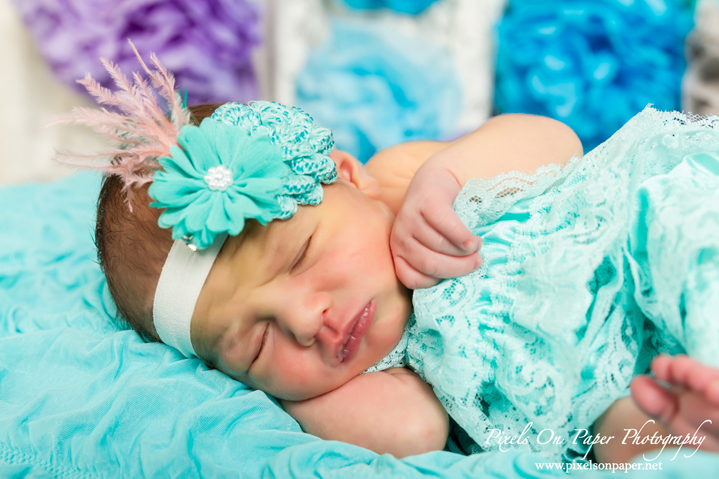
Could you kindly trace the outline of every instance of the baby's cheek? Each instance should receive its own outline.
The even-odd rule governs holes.
[[[302,355],[286,355],[279,358],[273,367],[273,385],[275,389],[282,391],[288,396],[307,398],[317,396],[329,391],[334,388],[326,386],[327,379],[327,375],[318,370],[317,365],[307,358]]]

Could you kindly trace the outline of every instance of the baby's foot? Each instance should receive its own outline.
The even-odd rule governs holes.
[[[643,375],[634,379],[630,387],[633,399],[644,412],[656,420],[674,436],[705,437],[701,450],[719,452],[719,370],[702,364],[684,355],[673,357],[663,355],[656,357],[650,366],[655,378]]]

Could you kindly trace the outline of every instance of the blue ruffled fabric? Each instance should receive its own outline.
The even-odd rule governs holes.
[[[692,26],[692,9],[677,0],[639,0],[635,1],[605,0],[561,1],[547,0],[512,0],[498,28],[498,45],[495,98],[497,108],[501,113],[524,112],[553,117],[571,126],[577,132],[587,152],[606,139],[650,102],[663,110],[679,109],[681,79],[686,67],[684,56],[684,40]]]
[[[454,419],[485,450],[498,450],[496,429],[506,436],[520,436],[528,424],[526,445],[512,446],[539,452],[554,460],[581,461],[587,447],[573,440],[579,429],[587,429],[615,400],[628,394],[629,383],[636,374],[646,372],[650,361],[657,353],[687,353],[705,363],[719,368],[719,323],[716,319],[719,302],[719,119],[692,119],[675,112],[661,112],[648,108],[629,122],[606,143],[562,169],[547,167],[530,176],[511,173],[497,179],[468,181],[455,202],[455,209],[472,233],[483,236],[483,266],[475,273],[414,292],[414,318],[409,325],[408,357],[410,366],[427,380]]]
[[[447,452],[437,452],[399,460],[387,455],[381,456],[352,445],[318,439],[301,432],[299,426],[269,396],[249,388],[161,344],[149,344],[111,319],[116,312],[96,260],[92,236],[99,181],[95,174],[80,174],[55,183],[0,188],[0,246],[0,458],[0,477],[17,479],[138,477],[155,478],[346,478],[350,479],[398,477],[419,478],[490,477],[508,479],[568,477],[559,470],[536,469],[545,459],[535,454],[515,452],[464,456]],[[637,471],[627,477],[676,478],[710,477],[719,467],[717,455],[698,455],[688,460],[665,461],[664,469],[648,476]],[[591,477],[615,477],[607,473]]]
[[[404,141],[424,139],[439,139],[450,136],[461,111],[461,91],[455,67],[446,51],[422,38],[410,38],[378,28],[338,20],[332,23],[332,37],[311,53],[307,63],[296,79],[297,101],[318,123],[332,129],[338,148],[349,152],[364,163],[377,151]]]

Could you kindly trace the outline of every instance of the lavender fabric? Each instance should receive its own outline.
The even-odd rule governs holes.
[[[135,71],[141,68],[126,39],[130,38],[144,57],[154,51],[168,69],[175,74],[180,88],[188,90],[188,104],[211,102],[245,101],[257,98],[256,80],[251,63],[251,51],[261,42],[260,9],[257,3],[246,0],[118,0],[110,2],[99,0],[11,0],[16,6],[42,54],[58,78],[84,94],[86,92],[75,82],[88,72],[105,86],[112,87],[110,78],[98,59],[103,56],[116,63],[125,71]]]

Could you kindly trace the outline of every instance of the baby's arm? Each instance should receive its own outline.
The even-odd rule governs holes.
[[[505,172],[516,171],[529,173],[546,164],[565,164],[571,157],[583,155],[582,146],[575,133],[564,124],[548,118],[528,115],[503,115],[490,120],[477,130],[435,153],[418,167],[410,183],[393,227],[391,242],[396,271],[400,280],[410,289],[429,287],[437,283],[439,279],[465,275],[478,268],[482,261],[477,252],[481,244],[461,222],[452,209],[452,205],[461,188],[472,178],[491,178]]]
[[[507,114],[492,118],[475,131],[436,153],[431,160],[438,163],[451,172],[461,187],[472,178],[491,178],[505,172],[514,171],[531,173],[541,166],[549,164],[564,164],[573,156],[581,156],[583,152],[581,141],[570,127],[558,121],[546,117],[522,114]]]
[[[284,409],[299,422],[304,431],[324,439],[348,442],[371,450],[380,454],[389,453],[399,458],[444,448],[448,434],[448,416],[429,386],[410,370],[403,368],[393,368],[384,371],[362,374],[339,388],[318,397],[299,402],[281,401]]]

